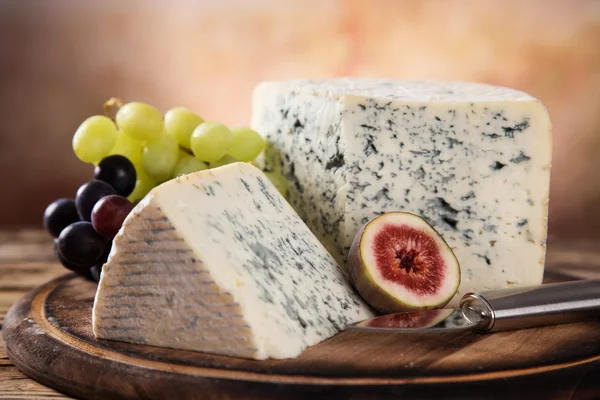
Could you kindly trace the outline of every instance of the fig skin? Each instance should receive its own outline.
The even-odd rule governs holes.
[[[445,241],[430,224],[420,217],[412,213],[400,212],[389,212],[381,215],[371,220],[361,227],[354,239],[350,249],[347,264],[352,283],[363,299],[375,309],[381,313],[386,314],[422,309],[434,309],[443,307],[453,298],[457,291],[461,281],[460,265],[453,252]],[[379,219],[390,214],[401,214],[411,218],[418,218],[422,223],[424,228],[429,228],[440,240],[442,245],[446,246],[452,259],[446,261],[455,264],[458,269],[454,289],[451,294],[441,299],[439,303],[427,305],[415,305],[405,301],[391,294],[377,283],[365,265],[361,252],[361,244],[365,231],[370,224]]]

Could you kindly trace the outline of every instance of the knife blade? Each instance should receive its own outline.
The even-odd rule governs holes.
[[[462,309],[435,309],[433,310],[424,310],[404,312],[376,317],[358,323],[348,328],[351,329],[356,329],[388,331],[391,330],[397,331],[420,332],[451,331],[459,331],[473,328],[474,323],[468,320],[465,316]]]
[[[482,333],[582,321],[593,319],[600,319],[600,280],[582,280],[578,281],[527,287],[516,287],[479,293],[471,292],[462,297],[459,308],[451,309],[416,310],[380,316],[351,325],[346,328],[354,330],[406,332],[452,332],[471,329]]]

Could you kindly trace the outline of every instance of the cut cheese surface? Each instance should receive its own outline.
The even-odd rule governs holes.
[[[306,348],[330,337],[349,324],[374,315],[347,282],[339,266],[261,171],[246,163],[236,163],[218,168],[180,177],[157,187],[131,212],[114,241],[111,254],[103,269],[93,309],[93,330],[98,338],[259,359],[296,357]]]
[[[444,238],[455,252],[462,268],[462,282],[452,305],[466,292],[541,283],[544,266],[551,155],[551,124],[546,110],[540,101],[520,91],[488,85],[462,82],[396,81],[369,79],[332,79],[262,83],[254,90],[252,127],[265,136],[269,144],[261,163],[267,170],[279,170],[290,182],[288,199],[308,225],[340,263],[344,262],[353,239],[362,225],[383,212],[406,211],[424,217]]]

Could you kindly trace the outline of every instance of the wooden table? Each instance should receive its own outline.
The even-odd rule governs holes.
[[[0,329],[7,312],[11,305],[33,288],[53,278],[63,274],[67,271],[56,262],[52,249],[52,241],[47,233],[39,231],[22,231],[18,232],[0,232]],[[8,398],[65,399],[69,398],[28,378],[13,365],[6,355],[2,335],[0,335],[0,399]]]
[[[65,273],[65,269],[57,263],[53,255],[51,238],[42,231],[34,231],[4,232],[0,231],[0,327],[9,308],[21,297],[33,288],[54,278]],[[600,278],[600,252],[598,243],[577,241],[554,243],[550,242],[548,258],[549,269],[561,271],[568,274],[584,278]],[[9,398],[64,399],[69,398],[28,378],[19,371],[6,356],[2,339],[0,334],[0,399]]]

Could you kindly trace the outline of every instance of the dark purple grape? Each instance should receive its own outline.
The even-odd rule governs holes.
[[[112,245],[112,241],[108,241],[107,248],[104,255],[103,255],[101,260],[94,266],[89,269],[90,276],[92,281],[96,282],[99,282],[100,276],[102,269],[103,266],[106,262],[110,253]]]
[[[91,268],[87,270],[83,277],[89,281],[96,282],[96,283],[100,282],[100,274],[102,271],[102,267],[106,262],[110,253],[110,249],[112,245],[112,241],[106,246],[106,250],[101,260],[95,265]]]
[[[89,271],[90,276],[88,279],[93,281],[94,282],[99,282],[101,273],[102,265],[97,265],[95,266],[90,268]]]
[[[78,189],[75,200],[76,208],[81,220],[86,221],[91,221],[91,213],[93,208],[97,201],[106,196],[117,194],[114,188],[106,182],[98,180],[93,180],[84,184]]]
[[[111,195],[103,198],[97,202],[92,211],[92,222],[93,226],[97,232],[106,238],[111,239],[115,237],[122,225],[124,220],[133,208],[132,203],[124,197],[116,195]]]
[[[62,265],[69,270],[74,272],[79,273],[83,270],[87,269],[87,267],[85,266],[78,265],[70,262],[64,258],[58,249],[58,243],[59,239],[57,238],[58,239],[54,239],[54,250],[55,254]]]
[[[100,271],[101,271],[103,265],[107,260],[110,251],[111,243],[107,244],[107,249],[99,262],[91,268],[71,263],[62,256],[58,250],[58,239],[54,239],[54,252],[58,259],[65,268],[76,273],[80,276],[84,278],[89,281],[95,282],[99,282]]]
[[[62,231],[58,239],[58,252],[69,264],[89,268],[93,266],[101,260],[106,251],[107,245],[107,241],[97,233],[90,222],[81,221],[70,225]]]
[[[81,274],[83,277],[90,281],[98,283],[103,265],[106,263],[112,244],[111,240],[107,245],[105,253],[97,264],[90,268],[85,271],[85,273]]]
[[[105,158],[95,167],[94,174],[95,179],[103,181],[109,184],[115,189],[117,194],[125,197],[132,193],[135,187],[137,178],[136,175],[135,167],[127,157],[120,155],[112,155]]]
[[[61,198],[49,204],[45,210],[43,218],[43,224],[46,230],[54,237],[58,237],[63,229],[69,225],[80,220],[74,201],[70,199]]]
[[[85,279],[85,280],[93,282],[97,282],[94,278],[93,272],[92,271],[95,267],[94,265],[94,267],[82,269],[81,271],[78,271],[78,275]]]

